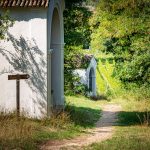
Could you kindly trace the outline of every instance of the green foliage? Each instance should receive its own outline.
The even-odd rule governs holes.
[[[81,6],[84,1],[87,1],[85,0],[67,0],[65,1],[66,7],[70,9],[71,7],[80,6]]]
[[[65,53],[64,68],[65,68],[64,72],[65,80],[64,86],[65,92],[66,95],[70,95],[81,94],[85,95],[85,93],[86,87],[80,83],[80,78],[76,75],[74,74],[74,70],[81,67],[85,67],[86,63],[84,64],[82,60],[82,59],[84,55],[81,53],[79,51],[78,47],[72,46],[67,46],[66,44],[65,51],[66,49]]]
[[[90,33],[91,35],[90,27],[88,22],[91,15],[91,13],[88,9],[81,6],[75,6],[69,9],[66,9],[64,13],[64,18],[65,36],[65,41],[66,45],[73,46],[78,46],[82,48],[82,46],[86,43],[90,43]]]
[[[125,88],[124,86],[118,90],[118,96],[121,96],[127,99],[130,99],[132,96],[132,99],[139,100],[137,101],[146,100],[150,98],[150,86],[148,85],[143,85],[140,87],[135,83],[129,83],[131,84],[126,84]]]
[[[82,62],[77,61],[79,60],[77,56],[79,56],[81,61],[82,56],[83,58],[82,49],[83,47],[89,45],[90,41],[90,35],[91,33],[89,23],[89,19],[91,15],[91,12],[86,8],[82,7],[82,3],[83,1],[76,0],[68,1],[70,0],[66,1],[66,5],[67,7],[64,13],[64,25],[65,41],[66,45],[65,48],[65,52],[64,56],[65,60],[64,66],[65,86],[65,94],[74,94],[77,92],[82,91],[81,93],[83,93],[83,86],[81,91],[81,86],[77,87],[76,88],[74,82],[79,82],[79,78],[74,76],[73,71],[78,67],[76,66]],[[86,65],[84,62],[81,64]],[[80,91],[79,89],[80,87]]]
[[[0,14],[0,39],[4,39],[5,38],[5,34],[7,31],[9,27],[13,25],[13,21],[9,16],[9,12],[7,12],[3,14]]]
[[[111,0],[107,1],[103,0],[98,3],[96,12],[93,16],[91,20],[92,36],[91,35],[92,41],[92,45],[93,49],[97,50],[97,49],[107,53],[113,53],[115,61],[116,61],[115,72],[114,74],[120,78],[124,83],[135,83],[139,85],[144,84],[150,84],[150,43],[149,45],[150,36],[149,32],[150,30],[149,25],[150,15],[149,17],[150,10],[149,8],[150,4],[149,0],[143,0],[145,1],[137,0],[136,1],[130,0],[117,0],[115,1]]]

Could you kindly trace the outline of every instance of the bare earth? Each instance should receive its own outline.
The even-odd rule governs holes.
[[[42,145],[40,149],[43,150],[58,150],[63,149],[74,150],[81,149],[81,147],[89,145],[93,143],[100,142],[105,140],[111,138],[114,132],[114,127],[116,123],[117,119],[117,115],[121,110],[121,106],[116,104],[108,104],[103,107],[102,116],[98,122],[96,124],[96,128],[92,129],[90,129],[86,135],[77,137],[77,138],[72,139],[68,140],[58,140],[48,141],[46,144]]]

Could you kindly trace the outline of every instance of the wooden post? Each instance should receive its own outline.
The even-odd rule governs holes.
[[[17,117],[20,117],[20,80],[18,78],[16,81],[16,103],[17,113]]]
[[[30,76],[27,74],[18,74],[16,75],[8,75],[8,80],[16,80],[16,110],[17,116],[19,119],[20,115],[20,80],[23,79],[28,79]]]

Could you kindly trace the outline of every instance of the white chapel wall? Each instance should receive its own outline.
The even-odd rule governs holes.
[[[21,101],[21,109],[28,113],[31,117],[37,117],[41,116],[46,113],[47,103],[46,105],[47,95],[47,68],[46,70],[47,64],[47,56],[46,58],[47,50],[47,13],[46,9],[39,9],[41,8],[35,9],[22,8],[18,9],[14,8],[10,10],[11,17],[15,19],[15,24],[9,29],[8,33],[8,37],[9,41],[0,41],[0,100],[0,105],[1,109],[9,111],[15,110],[16,106],[16,81],[8,81],[8,74],[24,73],[28,73],[30,75],[30,79],[26,81],[21,81],[21,95],[20,93]]]

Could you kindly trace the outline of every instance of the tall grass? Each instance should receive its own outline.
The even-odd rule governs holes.
[[[14,113],[10,114],[1,113],[0,116],[0,149],[4,148],[7,149],[13,149],[17,147],[18,149],[21,148],[19,149],[25,148],[23,149],[34,148],[35,146],[34,142],[33,144],[33,139],[32,139],[34,131],[36,130],[36,125],[28,119],[21,117],[18,121],[18,119]],[[26,144],[27,143],[29,144]]]
[[[145,101],[150,99],[150,87],[148,86],[143,86],[137,87],[137,86],[133,84],[129,84],[127,88],[126,89],[124,88],[120,89],[120,92],[119,90],[118,96],[119,96],[126,99],[132,99],[140,101]]]
[[[90,128],[94,126],[95,122],[99,119],[100,115],[100,107],[97,106],[96,102],[95,102],[83,97],[67,97],[67,105],[64,112],[62,112],[56,115],[51,115],[51,117],[49,118],[44,118],[41,120],[33,119],[29,119],[22,116],[18,119],[15,113],[5,114],[7,113],[0,113],[0,149],[16,149],[20,150],[21,149],[30,150],[38,149],[38,145],[43,142],[48,140],[57,139],[72,138],[79,135],[83,133],[85,133],[86,128]]]
[[[79,134],[80,130],[75,130],[75,127],[73,122],[71,122],[69,113],[67,112],[63,112],[58,115],[52,115],[51,118],[44,118],[41,120],[33,119],[29,119],[23,116],[21,116],[17,118],[15,113],[6,114],[1,112],[0,117],[0,149],[28,149],[26,150],[33,149],[37,149],[37,143],[50,139],[59,139],[71,137],[76,136],[74,135]]]

